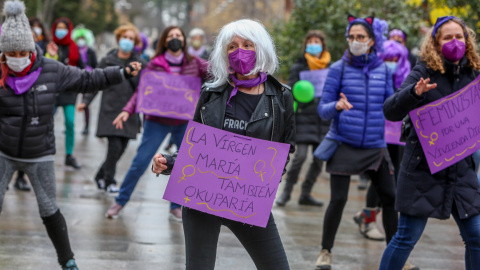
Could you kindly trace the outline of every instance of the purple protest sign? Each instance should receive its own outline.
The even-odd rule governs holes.
[[[177,157],[163,199],[210,214],[236,221],[262,227],[266,227],[289,151],[289,144],[267,141],[239,135],[190,121]]]
[[[174,75],[163,72],[148,70],[142,72],[138,88],[138,94],[136,112],[151,115],[183,120],[189,120],[193,119],[194,111],[200,95],[201,85],[201,80],[199,77],[180,75]]]
[[[401,133],[402,121],[393,122],[391,121],[385,120],[385,139],[388,144],[403,145],[405,145],[405,143],[400,141]]]
[[[433,174],[456,163],[472,154],[480,148],[480,106],[480,75],[472,82],[460,90],[450,95],[414,110],[409,113],[427,160],[431,173]]]
[[[306,80],[310,82],[314,85],[315,93],[314,97],[321,97],[322,93],[323,93],[323,89],[329,69],[327,68],[325,69],[313,70],[301,71],[300,74],[300,80]]]

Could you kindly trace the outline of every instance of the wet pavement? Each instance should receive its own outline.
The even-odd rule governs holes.
[[[56,115],[57,157],[55,162],[58,204],[67,221],[71,242],[79,268],[83,270],[123,269],[134,270],[168,269],[184,269],[185,252],[182,225],[168,220],[169,203],[162,199],[168,178],[164,176],[158,177],[147,171],[139,182],[131,200],[117,220],[104,219],[104,214],[115,198],[98,192],[93,178],[106,153],[106,141],[95,138],[99,96],[91,106],[91,130],[88,136],[81,135],[83,124],[83,114],[76,114],[76,143],[74,155],[84,167],[77,172],[64,167],[64,150],[63,117],[61,113]],[[34,194],[15,191],[12,182],[6,194],[2,212],[0,216],[0,270],[29,269],[42,270],[60,269],[56,261],[56,255],[40,218]],[[314,264],[320,249],[323,219],[326,207],[317,208],[298,205],[297,201],[301,185],[296,185],[291,201],[283,208],[275,206],[272,210],[286,250],[291,269],[315,269]],[[345,209],[333,251],[333,270],[377,269],[385,243],[367,240],[361,236],[352,218],[355,213],[363,207],[366,191],[357,190],[358,181],[352,181],[348,202]],[[452,270],[463,269],[464,248],[457,228],[453,220],[441,221],[431,219],[420,241],[411,255],[411,261],[423,270],[444,269]],[[249,256],[235,237],[228,229],[222,228],[218,246],[216,269],[242,270],[255,268]],[[117,178],[121,183],[135,154],[140,138],[135,141],[131,141],[117,168]],[[315,186],[313,195],[327,203],[329,198],[329,185],[328,174],[322,173]],[[306,170],[301,173],[301,181]]]

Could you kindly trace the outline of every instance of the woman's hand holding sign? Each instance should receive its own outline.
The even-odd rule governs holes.
[[[341,111],[344,110],[348,111],[348,110],[353,108],[353,104],[352,106],[348,101],[346,97],[343,93],[340,93],[340,97],[341,97],[338,102],[337,102],[335,107],[337,111]]]
[[[159,174],[163,172],[167,167],[166,163],[167,161],[165,157],[162,154],[158,153],[153,157],[153,162],[152,171],[158,175]]]
[[[418,96],[422,95],[422,94],[427,92],[437,87],[437,83],[431,84],[429,84],[430,80],[430,78],[425,79],[421,78],[417,83],[415,87],[415,91]]]

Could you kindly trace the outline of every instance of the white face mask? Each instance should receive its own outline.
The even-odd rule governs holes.
[[[37,36],[43,35],[42,34],[42,28],[38,27],[33,27],[33,30]]]
[[[6,62],[9,68],[10,69],[15,72],[21,72],[27,67],[31,64],[31,60],[29,56],[23,57],[10,57],[6,55],[5,54],[6,60]]]
[[[355,56],[360,56],[364,54],[368,51],[370,47],[368,44],[370,43],[371,39],[363,43],[357,41],[349,42],[349,48],[351,53]]]
[[[77,42],[78,47],[81,47],[82,48],[86,46],[87,45],[85,40],[83,39],[79,39]]]

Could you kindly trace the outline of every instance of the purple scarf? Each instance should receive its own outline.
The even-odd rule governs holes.
[[[263,72],[258,73],[260,76],[256,78],[245,80],[238,80],[235,75],[236,74],[232,74],[231,73],[230,78],[234,83],[234,87],[227,102],[227,105],[231,106],[229,103],[231,98],[235,96],[237,94],[239,85],[240,86],[249,88],[257,86],[263,83],[267,80],[267,74]]]
[[[203,46],[201,46],[197,51],[193,46],[189,46],[191,47],[188,47],[188,52],[190,55],[194,55],[198,57],[201,57],[202,55],[205,51],[205,47]]]
[[[342,57],[342,59],[348,64],[349,64],[354,67],[359,68],[363,68],[363,73],[368,76],[369,75],[371,70],[379,66],[383,63],[383,60],[379,58],[375,52],[359,56],[355,56],[350,54],[348,50],[347,49]]]
[[[31,88],[38,78],[41,72],[42,68],[40,66],[38,69],[24,76],[20,77],[14,77],[8,76],[6,77],[6,81],[7,85],[11,87],[14,91],[16,95],[20,95],[26,92]]]
[[[89,71],[93,70],[93,68],[87,65],[88,61],[88,56],[87,51],[88,53],[88,47],[86,46],[82,47],[79,47],[79,51],[83,61],[84,65],[85,63],[85,68],[88,72]]]

